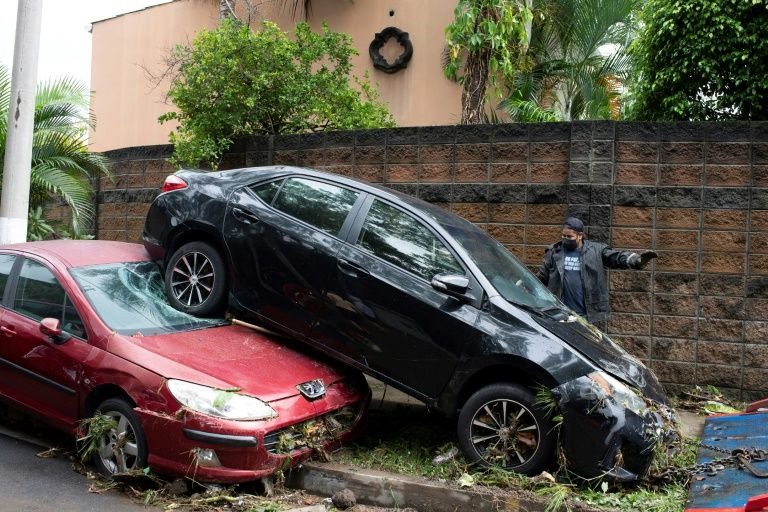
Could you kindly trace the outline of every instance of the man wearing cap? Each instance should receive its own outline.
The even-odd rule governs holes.
[[[584,223],[579,219],[571,216],[565,220],[560,241],[547,248],[543,262],[537,273],[537,277],[560,299],[575,312],[585,317],[589,322],[604,327],[610,313],[607,274],[606,269],[643,269],[651,259],[658,256],[654,251],[645,251],[640,254],[629,251],[617,251],[602,243],[587,240],[584,233]]]

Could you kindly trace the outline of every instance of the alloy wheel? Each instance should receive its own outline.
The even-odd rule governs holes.
[[[510,468],[521,466],[533,458],[539,448],[541,435],[539,424],[531,411],[523,405],[513,400],[505,399],[496,399],[486,403],[481,407],[477,409],[471,421],[470,432],[471,443],[480,458],[489,464]]]
[[[98,455],[103,465],[110,474],[122,473],[133,469],[137,469],[139,464],[139,450],[136,433],[133,426],[127,417],[116,411],[111,411],[104,415],[115,420],[117,427],[110,430],[103,435],[99,442]]]
[[[215,274],[213,266],[209,258],[200,252],[190,252],[183,255],[176,263],[172,270],[171,283],[171,288],[176,300],[188,307],[198,306],[206,301],[210,296],[214,287],[215,279]]]

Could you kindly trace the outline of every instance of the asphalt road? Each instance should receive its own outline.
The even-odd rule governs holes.
[[[127,497],[112,491],[101,494],[92,493],[87,490],[92,482],[72,469],[71,463],[66,457],[46,458],[36,456],[46,448],[17,439],[0,423],[4,433],[0,433],[0,512],[106,512],[151,512],[159,509],[134,503]]]

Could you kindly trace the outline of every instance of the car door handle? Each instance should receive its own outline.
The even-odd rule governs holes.
[[[233,210],[233,216],[239,220],[247,224],[258,223],[260,220],[256,215],[241,208],[235,207],[234,206]]]
[[[8,337],[12,337],[16,335],[17,334],[16,332],[12,327],[0,326],[0,331]]]
[[[367,275],[370,273],[365,268],[359,265],[343,259],[338,259],[337,266],[341,272],[353,277],[357,277],[359,273]]]

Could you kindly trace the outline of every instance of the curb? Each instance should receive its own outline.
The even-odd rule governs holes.
[[[544,512],[549,504],[546,498],[539,497],[529,491],[509,489],[505,490],[497,489],[478,490],[458,489],[421,478],[353,467],[332,463],[306,463],[301,468],[290,473],[286,481],[286,486],[290,488],[301,489],[313,494],[329,496],[343,489],[348,489],[353,492],[358,503],[369,505],[396,508],[412,508],[420,511],[453,512],[460,510],[471,510],[481,512]],[[570,502],[571,511],[593,511],[597,509]]]

